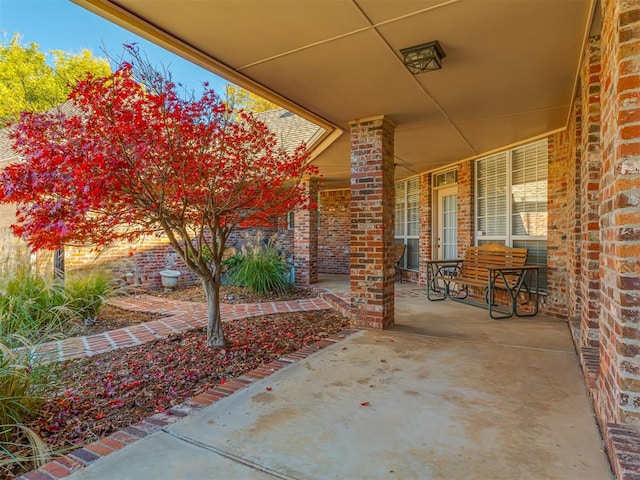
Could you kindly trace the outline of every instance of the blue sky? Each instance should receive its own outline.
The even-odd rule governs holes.
[[[123,44],[136,42],[152,63],[157,66],[166,65],[172,73],[174,82],[181,83],[190,90],[194,90],[196,94],[202,92],[201,83],[206,80],[217,93],[223,94],[226,81],[191,63],[80,7],[67,0],[0,0],[0,41],[8,41],[16,32],[22,34],[22,44],[34,42],[40,46],[40,50],[45,53],[51,50],[62,50],[76,53],[83,49],[90,49],[94,55],[104,57],[103,49],[112,57],[119,58]]]

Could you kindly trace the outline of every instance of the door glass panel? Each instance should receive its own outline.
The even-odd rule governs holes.
[[[448,195],[443,197],[442,202],[442,235],[441,239],[442,243],[442,259],[452,259],[457,257],[457,195]]]

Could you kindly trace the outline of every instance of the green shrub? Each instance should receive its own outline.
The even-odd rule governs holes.
[[[273,241],[265,243],[259,238],[254,242],[248,244],[241,253],[234,256],[225,261],[229,268],[228,273],[231,284],[245,287],[258,293],[281,292],[290,287],[289,278],[290,268],[284,256],[279,250],[277,243]]]
[[[32,341],[36,340],[54,331],[61,332],[68,321],[75,318],[82,320],[95,316],[106,299],[112,292],[110,278],[105,272],[91,272],[69,277],[63,285],[52,281],[48,282],[41,277],[22,270],[12,279],[8,281],[0,295],[0,338],[10,342],[15,334],[20,335]]]
[[[109,296],[113,294],[113,286],[110,275],[103,271],[94,271],[85,274],[70,276],[66,279],[64,289],[66,296],[66,301],[68,306],[74,315],[82,319],[94,318],[98,313],[101,307]]]
[[[0,293],[0,338],[11,339],[18,335],[34,340],[49,331],[61,328],[64,323],[73,313],[68,308],[63,287],[52,283],[48,284],[40,277],[23,270],[16,273],[15,277],[8,281],[4,288],[4,292]]]
[[[0,459],[0,467],[5,468],[16,463],[22,464],[28,462],[37,466],[48,461],[48,453],[45,443],[32,431],[24,425],[39,413],[43,400],[44,388],[48,380],[44,370],[39,366],[37,358],[33,353],[34,347],[25,337],[12,336],[11,342],[0,342]],[[15,453],[25,451],[25,446],[29,446],[29,455]],[[14,345],[18,344],[21,348],[11,348],[7,343]]]

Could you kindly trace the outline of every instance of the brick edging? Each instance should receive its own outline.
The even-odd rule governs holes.
[[[606,445],[608,456],[617,479],[620,480],[640,480],[640,431],[630,426],[608,423],[604,427],[603,435]]]
[[[15,479],[16,480],[55,480],[67,477],[74,472],[91,464],[104,457],[127,446],[180,420],[188,415],[212,404],[262,379],[266,378],[285,367],[298,362],[327,347],[335,344],[360,331],[359,329],[349,328],[325,338],[294,352],[289,353],[256,368],[239,377],[233,379],[188,399],[184,402],[161,413],[157,413],[137,423],[119,430],[107,436],[54,459],[48,463]]]

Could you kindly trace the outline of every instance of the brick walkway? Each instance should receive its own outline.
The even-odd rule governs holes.
[[[75,337],[40,345],[37,350],[47,362],[53,362],[87,357],[119,349],[138,345],[177,333],[206,326],[207,322],[207,304],[171,300],[149,296],[112,299],[109,303],[114,306],[133,311],[162,314],[163,318],[90,336]],[[244,304],[221,304],[221,314],[223,321],[227,321],[269,314],[321,310],[332,308],[331,304],[321,298],[309,298],[298,300]]]

